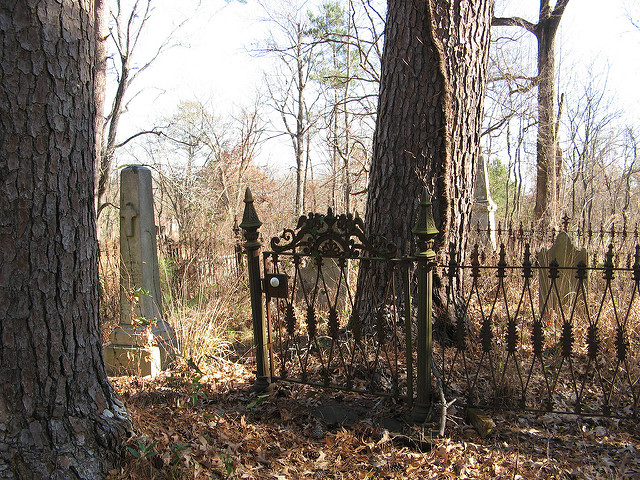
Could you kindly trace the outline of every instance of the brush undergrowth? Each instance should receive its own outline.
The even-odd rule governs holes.
[[[236,272],[225,273],[216,277],[195,282],[196,289],[187,289],[182,287],[188,283],[194,283],[194,279],[178,279],[174,277],[176,269],[172,267],[171,262],[161,261],[161,282],[163,290],[163,305],[165,317],[175,331],[177,339],[177,355],[196,365],[211,363],[218,358],[227,358],[233,340],[231,332],[241,325],[245,328],[249,328],[250,321],[248,288],[242,275],[237,275]]]

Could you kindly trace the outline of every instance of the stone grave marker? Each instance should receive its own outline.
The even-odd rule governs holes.
[[[161,296],[154,216],[151,172],[148,168],[134,165],[123,169],[121,173],[120,200],[120,323],[110,336],[111,343],[104,348],[105,361],[109,375],[134,374],[143,376],[156,374],[167,367],[176,344],[175,333],[165,320],[162,313]]]
[[[301,305],[305,298],[302,285],[304,285],[304,290],[310,297],[318,280],[318,285],[316,301],[316,307],[321,310],[329,310],[329,299],[332,305],[335,303],[339,314],[346,306],[347,300],[347,285],[343,277],[340,286],[340,290],[337,292],[338,285],[340,281],[341,273],[341,269],[335,258],[324,257],[321,269],[321,278],[317,279],[318,273],[318,268],[315,262],[311,259],[304,265],[300,266],[300,277],[298,285],[296,287],[296,302]],[[338,297],[336,303],[336,291]],[[346,272],[350,271],[347,266]]]
[[[490,192],[488,168],[483,156],[480,156],[478,160],[478,167],[476,175],[474,203],[472,207],[471,224],[473,232],[480,225],[481,230],[484,230],[484,235],[481,231],[479,240],[490,244],[493,249],[496,250],[496,228],[495,213],[497,210],[497,205],[493,200]]]
[[[586,248],[577,249],[566,232],[560,231],[550,249],[541,249],[538,255],[538,262],[541,267],[549,267],[553,259],[557,262],[559,267],[575,267],[567,270],[559,269],[559,276],[555,281],[557,286],[558,294],[554,290],[550,293],[548,301],[546,300],[551,286],[551,280],[549,276],[549,270],[545,268],[539,269],[539,304],[540,312],[542,316],[545,300],[547,304],[544,314],[548,315],[552,310],[558,312],[561,306],[568,321],[578,290],[578,281],[575,268],[581,261],[588,267],[588,257]],[[576,308],[584,308],[583,301],[580,294]]]

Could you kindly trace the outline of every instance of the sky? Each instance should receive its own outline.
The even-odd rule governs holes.
[[[160,118],[171,115],[179,101],[195,99],[210,103],[217,112],[224,115],[236,108],[250,104],[261,86],[265,71],[269,69],[270,60],[256,55],[252,50],[268,33],[268,24],[261,20],[261,9],[255,0],[225,2],[224,0],[206,0],[196,16],[185,25],[176,37],[182,45],[171,49],[160,57],[132,86],[133,91],[143,88],[123,117],[119,137],[123,138],[142,129],[146,129]],[[562,19],[556,46],[559,70],[576,77],[608,73],[608,87],[631,122],[637,124],[640,119],[640,30],[634,29],[624,14],[624,0],[610,0],[605,3],[601,0],[571,0]],[[152,52],[152,46],[162,39],[175,23],[189,15],[194,1],[155,0],[155,10],[152,14],[146,52]],[[496,0],[497,13],[506,16],[517,15],[535,23],[539,4],[536,0]],[[262,149],[258,164],[281,163],[282,157],[291,158],[288,145],[281,140],[266,143]]]

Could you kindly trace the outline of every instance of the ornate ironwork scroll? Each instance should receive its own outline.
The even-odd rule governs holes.
[[[332,209],[328,209],[327,214],[311,213],[300,217],[295,230],[285,229],[280,236],[272,238],[271,247],[273,251],[279,253],[287,251],[295,252],[314,257],[327,257],[332,258],[341,257],[354,259],[366,256],[370,257],[391,258],[396,254],[396,246],[383,237],[375,234],[366,235],[364,231],[364,223],[360,217],[349,214],[334,215]]]

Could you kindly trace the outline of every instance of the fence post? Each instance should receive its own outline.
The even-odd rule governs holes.
[[[258,230],[262,224],[258,217],[253,204],[253,198],[250,190],[247,186],[244,200],[245,206],[242,221],[239,226],[244,230],[245,241],[244,246],[247,257],[247,265],[253,323],[253,330],[256,365],[256,381],[253,387],[258,392],[266,390],[269,386],[270,380],[268,358],[266,347],[267,341],[265,318],[264,313],[259,259],[261,243],[258,239],[259,234]]]
[[[432,386],[431,380],[432,372],[432,355],[433,351],[432,334],[432,315],[433,271],[436,264],[435,255],[433,248],[435,237],[439,232],[435,226],[431,202],[427,199],[428,195],[425,187],[420,201],[416,223],[411,232],[416,236],[417,249],[415,255],[418,264],[417,269],[417,339],[416,343],[417,351],[417,397],[413,412],[414,421],[421,423],[426,420],[431,402]]]

